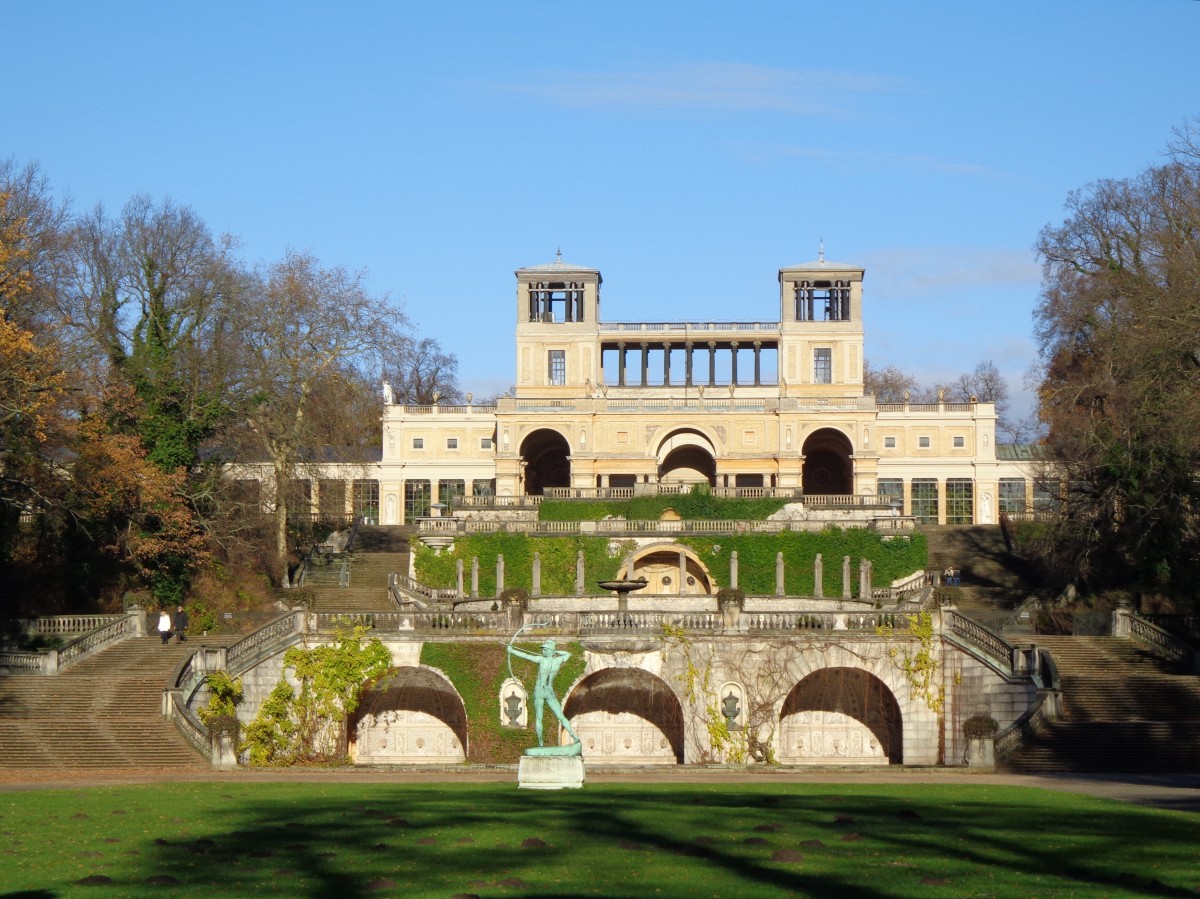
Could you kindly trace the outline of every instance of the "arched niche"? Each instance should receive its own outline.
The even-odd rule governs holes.
[[[607,668],[596,672],[583,679],[571,692],[564,706],[564,712],[583,742],[583,757],[588,764],[682,764],[684,757],[684,733],[682,708],[676,695],[662,679],[638,668]]]
[[[407,666],[391,670],[364,693],[359,706],[348,722],[352,756],[356,764],[445,764],[465,761],[468,743],[466,711],[462,699],[449,681],[441,673],[427,667]]]
[[[814,672],[801,680],[792,690],[782,706],[777,755],[779,761],[788,764],[901,764],[903,760],[902,718],[898,703],[889,687],[871,672],[849,667],[831,667]]]

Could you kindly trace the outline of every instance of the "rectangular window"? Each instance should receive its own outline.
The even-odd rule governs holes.
[[[884,444],[885,448],[896,448],[896,438],[893,436],[889,436],[884,438]]]
[[[1001,478],[999,482],[999,512],[1004,513],[1024,513],[1026,509],[1026,483],[1024,478]]]
[[[377,524],[379,520],[379,481],[371,479],[353,480],[352,487],[353,512],[355,516],[361,516],[366,524]]]
[[[928,524],[937,524],[938,488],[938,483],[937,479],[914,478],[911,483],[911,513],[919,523]]]
[[[423,438],[413,438],[412,443],[412,448],[415,450],[420,450],[424,449],[424,442]]]
[[[465,494],[465,481],[461,479],[441,479],[438,483],[438,502],[445,505],[447,513],[454,508],[456,498],[461,497]]]
[[[877,480],[877,491],[879,499],[901,509],[903,505],[903,479],[896,479],[882,478]]]
[[[968,525],[973,523],[973,481],[969,479],[952,478],[946,480],[946,524]]]
[[[419,480],[405,480],[404,487],[405,520],[410,523],[419,517],[428,517],[430,513],[431,499],[431,481],[421,479]]]
[[[961,436],[953,436],[953,448],[965,448],[965,437]]]
[[[477,496],[495,496],[495,479],[474,479],[472,482],[472,495]]]
[[[920,436],[918,439],[918,444],[919,448],[929,448],[931,445],[931,438],[928,436]]]
[[[1036,481],[1034,485],[1033,500],[1033,510],[1038,512],[1055,511],[1058,507],[1056,496],[1059,486],[1056,482],[1050,482]]]
[[[318,482],[318,493],[319,511],[322,519],[340,522],[344,520],[346,513],[345,503],[346,497],[346,484],[343,480],[323,479]]]
[[[446,445],[447,450],[457,450],[459,447],[459,443],[458,438],[452,438],[447,438]]]
[[[818,348],[814,350],[814,383],[821,384],[828,384],[832,383],[832,352],[831,348]]]
[[[492,438],[488,437],[480,438],[480,450],[489,450],[493,449],[493,443]]]
[[[548,383],[552,385],[565,385],[566,381],[566,373],[565,350],[550,350],[548,353]]]

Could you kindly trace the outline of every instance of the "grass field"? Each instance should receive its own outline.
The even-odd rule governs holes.
[[[0,896],[321,896],[669,896],[692,897],[781,896],[1183,896],[1200,891],[1200,815],[1153,810],[1078,795],[1000,786],[771,784],[741,785],[589,785],[582,790],[542,793],[493,784],[436,785],[175,783],[160,785],[0,793]]]

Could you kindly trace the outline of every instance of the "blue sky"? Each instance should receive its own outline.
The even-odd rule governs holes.
[[[534,3],[45,3],[5,3],[3,46],[10,87],[0,95],[0,156],[40,163],[57,191],[81,210],[100,202],[115,212],[137,191],[191,205],[216,232],[238,235],[246,260],[271,262],[290,248],[313,251],[325,264],[367,270],[372,289],[400,301],[419,330],[458,356],[463,386],[482,396],[513,381],[514,268],[551,261],[560,246],[565,259],[602,270],[605,320],[775,320],[778,316],[777,268],[814,259],[822,237],[828,259],[865,265],[867,356],[877,366],[895,364],[927,380],[951,378],[991,358],[1019,392],[1035,353],[1031,327],[1041,274],[1031,248],[1041,227],[1061,220],[1067,193],[1097,178],[1128,176],[1159,161],[1173,129],[1200,111],[1200,1],[1184,0],[946,2]]]

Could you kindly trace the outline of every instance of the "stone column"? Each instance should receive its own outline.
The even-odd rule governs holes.
[[[476,599],[479,595],[479,561],[477,556],[472,558],[471,577],[471,596]]]
[[[576,577],[575,592],[576,596],[584,595],[585,560],[583,550],[577,551],[576,568]]]
[[[816,598],[824,598],[823,585],[823,563],[822,554],[818,553],[815,558],[814,565],[814,594]]]
[[[618,387],[624,387],[626,382],[625,374],[626,358],[626,344],[622,342],[618,344]]]
[[[464,563],[461,558],[456,561],[456,578],[457,596],[461,599],[464,595]]]
[[[867,558],[860,559],[859,578],[859,599],[863,601],[870,601],[872,592],[870,562]]]
[[[737,355],[738,347],[739,345],[737,341],[731,341],[731,384],[738,384]]]
[[[783,552],[777,552],[776,563],[776,596],[785,596],[785,570],[783,556]]]
[[[671,345],[668,341],[662,344],[664,352],[663,386],[670,386],[670,361]]]
[[[641,350],[641,374],[640,385],[644,387],[648,384],[648,353],[649,349],[647,341],[640,344]]]
[[[738,554],[736,550],[731,552],[730,559],[730,587],[735,589],[738,588]]]
[[[842,599],[850,599],[852,595],[851,570],[851,563],[850,556],[848,555],[843,557],[842,574],[843,583],[842,594]]]
[[[761,352],[762,342],[757,340],[753,342],[754,354],[754,386],[761,386]]]
[[[709,373],[708,386],[712,387],[716,386],[715,373],[716,349],[717,345],[715,341],[708,341],[709,353]]]
[[[685,342],[685,386],[689,387],[693,386],[693,344],[690,342]]]
[[[503,554],[497,555],[496,568],[496,596],[499,597],[504,589],[504,563]]]
[[[686,591],[687,577],[686,554],[682,549],[679,553],[678,573],[679,583],[678,594],[683,595]]]
[[[531,596],[536,597],[541,596],[541,566],[540,553],[535,551],[532,560],[532,573]]]

